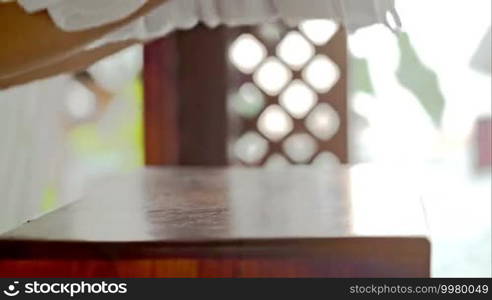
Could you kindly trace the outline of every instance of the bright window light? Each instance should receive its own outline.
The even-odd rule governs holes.
[[[285,137],[289,133],[293,130],[293,121],[285,111],[278,105],[272,105],[267,107],[258,120],[258,128],[260,132],[268,138],[273,141],[278,141]]]
[[[316,45],[323,45],[327,43],[331,39],[338,29],[338,24],[331,20],[323,19],[315,19],[313,20],[309,20],[302,22],[299,27],[304,34]]]
[[[248,74],[252,73],[261,62],[265,59],[267,51],[262,43],[251,34],[243,34],[237,38],[231,46],[229,50],[229,56],[231,61],[236,68],[242,72]]]
[[[282,94],[279,101],[282,106],[286,109],[289,114],[295,118],[304,118],[307,114],[318,101],[316,93],[301,80],[294,80],[286,89]]]
[[[292,31],[287,34],[277,47],[277,55],[293,69],[298,70],[300,69],[311,59],[315,52],[314,48],[300,33],[296,31]]]
[[[287,84],[291,80],[292,76],[292,72],[281,62],[275,57],[270,57],[261,65],[254,75],[254,80],[257,85],[264,91],[268,94],[272,96],[277,95]]]

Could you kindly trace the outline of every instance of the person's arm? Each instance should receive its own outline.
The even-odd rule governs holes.
[[[45,67],[70,58],[82,51],[85,46],[114,30],[146,14],[167,0],[147,0],[146,4],[140,9],[125,19],[93,29],[75,32],[65,32],[59,29],[52,21],[47,12],[28,14],[16,3],[0,4],[0,80],[4,80],[25,74],[37,69]]]
[[[57,74],[66,73],[72,73],[84,70],[88,67],[102,58],[108,56],[134,44],[140,42],[135,40],[130,40],[128,41],[113,43],[93,49],[81,52],[52,64],[34,69],[26,73],[2,79],[0,79],[0,89],[4,89],[9,87],[26,83],[35,80],[49,77]]]

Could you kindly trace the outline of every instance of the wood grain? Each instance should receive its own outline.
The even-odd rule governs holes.
[[[228,119],[227,104],[227,95],[228,91],[227,78],[227,59],[226,28],[221,26],[213,30],[202,25],[188,31],[178,33],[180,66],[178,75],[179,79],[180,110],[179,115],[180,137],[180,165],[191,166],[224,166],[228,163],[227,150]]]
[[[179,134],[180,134],[178,122],[179,114],[179,104],[176,73],[177,71],[177,52],[175,34],[173,34],[164,39],[160,39],[148,44],[144,48],[144,119],[145,141],[145,161],[146,165],[177,165],[179,161]]]
[[[316,169],[305,167],[291,167],[279,170],[269,170],[234,168],[213,169],[193,168],[149,168],[129,175],[111,178],[88,189],[84,199],[24,225],[4,235],[0,241],[0,276],[32,276],[205,277],[312,277],[429,276],[430,246],[426,236],[424,219],[417,200],[406,206],[387,206],[382,199],[357,200],[351,190],[355,188],[351,182],[351,170],[344,168],[338,170]],[[364,210],[364,220],[356,220],[361,216],[359,208]],[[362,226],[368,219],[372,220],[369,226]],[[380,193],[382,198],[389,198],[386,193]],[[415,214],[409,214],[413,207]]]
[[[227,114],[226,40],[225,27],[210,29],[203,26],[198,26],[188,31],[179,31],[167,37],[159,39],[145,46],[145,60],[144,71],[145,93],[144,104],[146,165],[155,166],[167,165],[222,166],[227,164],[227,135],[228,131]]]

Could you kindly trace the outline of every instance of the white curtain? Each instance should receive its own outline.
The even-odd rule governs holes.
[[[200,22],[212,27],[222,24],[233,26],[237,25],[254,24],[271,20],[282,19],[289,23],[296,23],[305,19],[324,18],[333,19],[345,24],[349,30],[378,23],[383,23],[389,25],[388,19],[390,15],[394,26],[399,26],[399,19],[394,6],[394,0],[224,0],[169,0],[147,16],[139,19],[118,31],[107,36],[97,43],[97,45],[112,41],[133,38],[148,39],[165,35],[174,30],[181,29],[188,29]],[[147,0],[17,0],[29,12],[34,12],[46,9],[58,27],[66,31],[76,31],[96,27],[116,21],[128,16],[144,5]]]
[[[64,87],[69,77],[61,76],[18,87],[0,91],[0,232],[5,231],[22,222],[41,213],[43,195],[47,188],[57,184],[59,166],[58,164],[63,157],[64,146],[62,116],[60,111],[63,107]]]

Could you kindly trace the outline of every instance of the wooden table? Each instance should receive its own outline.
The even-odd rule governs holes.
[[[134,173],[111,178],[89,187],[83,199],[23,225],[0,238],[0,277],[44,277],[48,276],[79,277],[374,277],[429,277],[430,245],[426,235],[425,218],[417,195],[411,190],[406,191],[404,182],[399,182],[396,175],[382,170],[360,167],[329,169],[294,167],[276,170],[235,168],[224,169],[174,168],[148,168]]]

